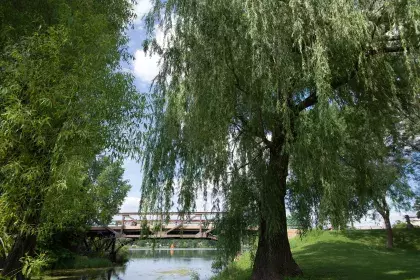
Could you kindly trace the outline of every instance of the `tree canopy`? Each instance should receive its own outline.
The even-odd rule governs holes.
[[[42,225],[54,212],[46,211],[54,208],[60,194],[67,195],[72,202],[78,198],[89,165],[97,155],[104,152],[114,156],[132,153],[139,144],[138,128],[144,102],[134,87],[132,74],[122,72],[120,62],[132,59],[126,48],[127,39],[126,30],[134,16],[131,1],[121,0],[102,1],[94,0],[69,1],[65,0],[45,1],[20,0],[3,2],[0,6],[0,198],[0,227],[6,226],[9,234],[15,236],[15,242],[3,271],[4,275],[19,272],[20,260],[24,253],[32,254],[36,241],[36,236],[43,229]]]
[[[220,239],[228,238],[225,260],[233,257],[241,239],[250,225],[258,225],[260,230],[258,248],[254,264],[253,279],[282,279],[285,275],[300,275],[300,270],[292,258],[286,233],[285,194],[292,189],[294,194],[308,193],[315,183],[321,198],[320,212],[335,224],[345,223],[352,215],[360,214],[359,201],[371,192],[366,175],[374,159],[380,159],[378,151],[386,149],[384,137],[397,134],[400,117],[418,111],[419,69],[418,62],[420,5],[413,1],[367,0],[363,1],[271,0],[257,1],[217,0],[193,2],[180,0],[166,1],[154,0],[154,9],[146,18],[150,38],[144,43],[145,51],[161,55],[161,70],[156,78],[150,99],[153,116],[150,120],[152,132],[148,140],[144,159],[145,175],[142,190],[142,207],[168,210],[172,205],[171,197],[174,192],[174,181],[179,182],[178,203],[180,209],[187,211],[194,208],[194,197],[200,190],[210,188],[210,193],[222,202],[214,208],[227,211],[223,225],[226,235],[221,234]],[[165,34],[164,45],[159,45],[154,36],[155,28],[162,28]],[[236,229],[234,235],[228,226]]]
[[[118,214],[121,206],[131,186],[128,181],[123,179],[124,170],[121,161],[112,161],[108,156],[99,156],[90,163],[86,165],[80,175],[81,182],[72,188],[61,189],[50,192],[46,199],[47,203],[43,210],[42,216],[45,228],[42,233],[49,235],[58,231],[78,228],[83,229],[94,224],[99,225],[107,225],[111,222],[114,215]],[[61,205],[58,209],[56,205]]]
[[[88,235],[88,231],[92,225],[98,225],[100,226],[109,225],[113,218],[113,216],[118,214],[121,206],[127,194],[131,187],[123,177],[124,170],[121,161],[112,161],[108,156],[99,156],[87,166],[83,175],[83,183],[74,187],[77,189],[62,189],[56,192],[52,192],[46,199],[48,201],[47,206],[43,208],[42,219],[43,219],[42,228],[38,233],[37,254],[45,254],[48,259],[47,265],[54,267],[62,262],[72,258],[77,254],[89,255],[90,254],[104,254],[104,251],[92,252],[92,248],[87,245],[86,239]]]

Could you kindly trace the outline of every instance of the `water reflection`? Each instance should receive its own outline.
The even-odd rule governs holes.
[[[62,279],[98,280],[127,280],[142,279],[147,280],[158,279],[163,280],[167,279],[176,280],[184,280],[191,279],[191,275],[194,273],[199,276],[201,280],[208,279],[212,276],[211,267],[212,260],[216,252],[214,250],[196,249],[159,249],[155,250],[136,250],[130,252],[130,260],[125,266],[116,268],[109,270],[99,270],[81,271],[69,273],[68,270],[65,274],[66,278],[59,278]]]

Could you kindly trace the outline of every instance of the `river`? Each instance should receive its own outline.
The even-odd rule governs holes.
[[[122,267],[117,267],[111,270],[93,270],[80,271],[73,273],[66,272],[60,279],[101,280],[156,280],[154,279],[164,280],[168,279],[175,280],[183,280],[198,279],[202,280],[209,279],[213,274],[211,268],[212,262],[215,255],[216,251],[212,249],[180,249],[157,249],[153,251],[148,249],[139,249],[130,251],[130,259],[128,263]]]

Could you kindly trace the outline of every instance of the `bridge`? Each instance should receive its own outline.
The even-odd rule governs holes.
[[[217,240],[217,236],[211,233],[214,229],[214,219],[218,213],[206,212],[195,212],[182,215],[178,212],[160,213],[134,213],[120,213],[116,216],[121,218],[117,220],[112,224],[103,226],[92,226],[89,231],[89,236],[94,236],[111,237],[121,239],[138,239],[142,238],[157,239],[202,239]]]
[[[195,212],[182,215],[183,214],[177,212],[161,213],[141,213],[134,212],[132,213],[120,213],[115,216],[120,218],[109,225],[96,225],[91,227],[85,239],[85,245],[88,250],[96,251],[100,250],[109,251],[110,259],[115,262],[117,252],[124,246],[138,239],[204,239],[217,241],[217,236],[214,232],[215,230],[214,221],[216,216],[224,213],[204,212]],[[287,229],[288,235],[290,239],[298,234],[299,229]],[[250,231],[257,231],[259,228],[249,228]]]

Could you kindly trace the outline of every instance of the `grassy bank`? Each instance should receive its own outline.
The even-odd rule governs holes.
[[[299,279],[312,280],[343,280],[348,279],[369,280],[373,279],[394,280],[408,279],[413,280],[420,280],[420,229],[409,230],[401,229],[395,231],[395,249],[389,250],[385,249],[385,232],[381,230],[364,230],[337,232],[312,232],[302,239],[298,237],[291,240],[291,245],[294,256],[305,275]],[[225,280],[230,279],[234,280],[249,279],[251,272],[251,262],[249,254],[244,254],[241,258],[219,274],[212,280]]]

